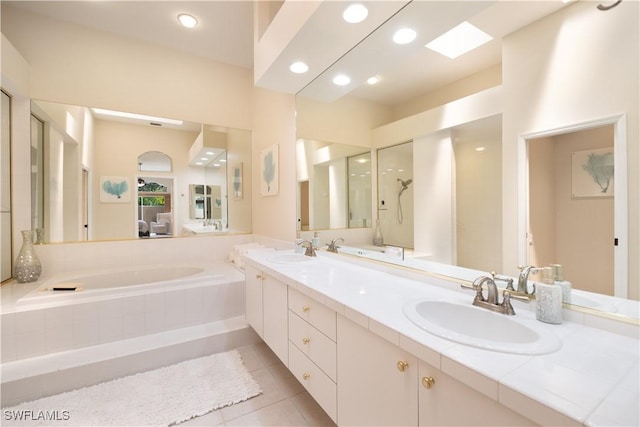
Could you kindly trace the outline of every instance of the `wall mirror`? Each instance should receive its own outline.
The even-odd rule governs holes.
[[[296,143],[298,194],[298,214],[300,230],[338,229],[346,228],[366,228],[372,226],[371,157],[370,149],[352,145],[300,138]]]
[[[406,105],[389,94],[388,88],[364,85],[367,75],[362,74],[346,88],[324,90],[335,75],[345,72],[345,65],[356,63],[370,65],[362,56],[383,48],[379,35],[385,33],[376,31],[296,95],[298,137],[327,139],[326,134],[352,132],[362,136],[358,141],[364,141],[376,148],[373,196],[374,218],[380,217],[385,243],[400,245],[408,249],[406,258],[403,262],[387,261],[467,280],[503,267],[505,255],[503,245],[505,203],[513,203],[512,216],[519,215],[521,201],[515,199],[510,202],[503,201],[503,190],[518,183],[505,181],[503,174],[505,167],[504,152],[511,154],[519,144],[515,139],[504,140],[503,131],[522,126],[526,131],[527,123],[503,123],[502,104],[499,110],[480,118],[459,122],[449,126],[438,126],[454,119],[461,109],[444,107],[425,118],[438,123],[437,133],[413,132],[394,124],[421,110],[410,110],[420,101],[405,97]],[[572,301],[575,306],[586,307],[635,319],[639,318],[637,301],[626,299],[626,295],[637,295],[639,290],[615,293],[617,279],[609,271],[608,278],[614,281],[615,308],[607,298],[606,291],[586,290]],[[380,73],[383,82],[404,77],[407,83],[420,71],[412,52],[389,63]],[[382,261],[378,253],[372,253],[371,239],[345,233],[355,241],[346,240],[344,246],[356,246],[354,253],[362,253]],[[388,169],[399,170],[394,166],[387,166],[395,147],[408,149],[402,173],[383,175]],[[619,146],[616,138],[615,167],[627,162],[627,148]],[[387,138],[381,144],[375,131],[388,124]],[[626,276],[626,269],[617,265],[619,259],[609,252],[608,257],[613,258],[614,270]],[[518,237],[519,253],[528,254],[527,239]],[[324,125],[314,133],[306,131],[314,119]],[[426,2],[413,2],[402,10],[407,11]],[[525,139],[550,136],[541,133],[525,135]],[[614,189],[626,185],[615,176]],[[629,254],[628,249],[616,245],[614,251]],[[400,226],[408,230],[412,226],[414,231],[403,237]],[[518,260],[524,263],[535,261],[522,254]],[[583,13],[587,5],[569,5]],[[425,102],[425,113],[438,105]],[[442,77],[429,69],[430,74],[423,79]],[[380,28],[391,27],[398,14]],[[525,163],[518,165],[518,174],[525,173]],[[526,227],[525,217],[517,222],[517,227]],[[629,311],[618,308],[628,302],[632,307]],[[625,132],[624,126],[617,126],[613,133]],[[616,195],[614,216],[619,215]],[[533,241],[543,244],[533,231]],[[575,282],[576,295],[583,287]],[[431,7],[436,7],[446,2],[433,2]],[[548,263],[547,259],[538,258],[535,262]],[[334,96],[322,96],[337,91],[341,92]],[[495,8],[507,6],[509,2],[503,2]],[[500,91],[504,87],[498,83],[494,87]],[[434,96],[442,96],[435,86]],[[565,279],[572,279],[565,269]],[[554,11],[545,11],[539,18]],[[418,127],[414,120],[409,126]],[[591,301],[599,301],[597,308]]]
[[[184,121],[145,116],[45,101],[32,100],[32,114],[42,129],[42,171],[31,181],[42,182],[42,205],[37,221],[45,231],[45,242],[70,242],[86,240],[116,240],[146,237],[175,237],[208,233],[213,230],[189,228],[200,221],[190,215],[190,184],[209,185],[219,188],[218,206],[214,201],[211,208],[224,224],[224,232],[251,233],[251,208],[250,189],[244,191],[244,197],[226,197],[230,193],[235,194],[233,176],[228,176],[227,159],[248,174],[251,169],[251,135],[249,131]],[[39,198],[38,191],[32,191],[32,198]]]
[[[628,216],[626,154],[626,138],[622,131],[626,127],[624,114],[561,128],[524,135],[520,140],[522,168],[528,172],[523,183],[526,187],[526,239],[523,249],[528,264],[542,266],[558,263],[562,265],[564,276],[572,278],[572,304],[640,318],[638,302],[626,304],[619,301],[639,292],[627,281],[627,226]]]

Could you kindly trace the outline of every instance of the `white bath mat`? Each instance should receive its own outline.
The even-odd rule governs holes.
[[[129,376],[68,392],[40,399],[2,410],[3,425],[68,426],[165,426],[185,421],[197,416],[203,415],[216,409],[246,400],[261,393],[260,387],[247,370],[238,351],[234,350],[229,352],[216,354]],[[16,421],[21,416],[23,421]]]

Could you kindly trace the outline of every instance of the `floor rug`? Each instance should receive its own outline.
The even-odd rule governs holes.
[[[239,352],[235,350],[191,360],[72,391],[28,402],[2,410],[3,425],[80,426],[166,426],[182,422],[225,406],[244,401],[261,393],[260,387],[243,364]]]

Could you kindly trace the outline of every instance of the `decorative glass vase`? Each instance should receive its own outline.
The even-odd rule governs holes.
[[[373,238],[373,244],[376,246],[383,246],[383,236],[381,230],[380,224],[380,220],[376,218],[376,225]]]
[[[42,269],[41,263],[36,254],[33,242],[33,230],[22,230],[23,243],[16,260],[13,274],[16,280],[20,283],[28,283],[37,281],[40,276]]]

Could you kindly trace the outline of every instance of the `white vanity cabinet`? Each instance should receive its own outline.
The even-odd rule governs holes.
[[[245,316],[248,323],[261,338],[264,338],[263,329],[263,286],[262,282],[263,272],[250,265],[245,265]]]
[[[336,393],[336,313],[322,304],[289,287],[289,308],[288,312],[289,336],[289,369],[311,395],[335,422],[337,414],[336,409],[337,402]]]
[[[489,426],[531,426],[536,424],[507,408],[485,395],[476,391],[423,361],[419,361],[419,426],[428,426],[458,425]]]
[[[377,426],[418,426],[418,359],[395,345],[346,318],[338,315],[337,332],[338,407],[338,425]]]
[[[288,352],[288,318],[287,311],[288,300],[287,285],[258,269],[248,265],[245,268],[246,298],[246,319],[256,332],[287,367],[289,363]]]

